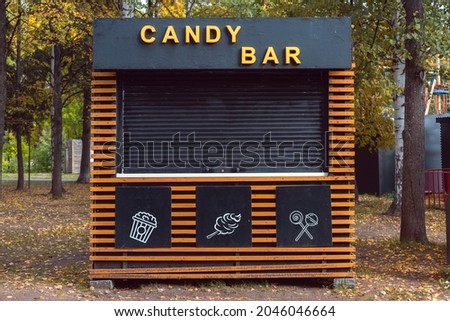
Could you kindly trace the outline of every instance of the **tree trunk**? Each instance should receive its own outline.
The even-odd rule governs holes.
[[[394,72],[393,76],[396,89],[394,100],[394,131],[395,139],[394,162],[395,173],[394,180],[394,185],[395,189],[394,194],[394,198],[389,208],[386,212],[387,215],[399,216],[401,212],[402,198],[402,181],[404,148],[403,135],[404,128],[405,106],[404,87],[405,89],[405,63],[398,55],[396,51],[394,54]],[[400,38],[398,34],[398,30],[400,15],[400,7],[398,7],[394,19],[394,23],[393,27],[397,34],[396,38],[397,46],[399,46]]]
[[[52,87],[51,121],[52,155],[52,182],[51,193],[53,198],[61,198],[64,192],[62,181],[62,73],[61,69],[62,55],[61,45],[55,44],[52,47]]]
[[[90,85],[85,85],[83,89],[83,95],[84,99],[83,108],[83,119],[82,142],[82,151],[80,167],[80,173],[76,183],[89,183],[90,179],[90,127],[90,102],[91,98],[90,93]]]
[[[403,133],[404,129],[405,101],[403,90],[405,86],[405,75],[404,71],[405,65],[401,60],[397,60],[394,71],[394,81],[398,89],[394,101],[394,131],[395,139],[394,162],[395,173],[394,182],[395,191],[394,192],[394,199],[386,213],[388,215],[393,215],[397,216],[401,214],[402,196],[403,166],[404,150]]]
[[[28,132],[27,142],[28,146],[28,189],[32,188],[31,187],[31,134],[29,130]]]
[[[21,25],[21,5],[20,0],[17,4],[17,10],[18,18],[16,28],[16,33],[17,37],[16,44],[16,58],[15,62],[16,66],[14,84],[14,94],[15,98],[18,98],[21,92],[22,61],[21,58],[21,34],[22,30]],[[18,176],[17,183],[17,190],[23,190],[25,185],[24,174],[24,163],[23,159],[22,138],[22,121],[19,120],[19,123],[15,131],[17,151]]]
[[[186,0],[186,17],[192,17],[192,8],[194,4],[195,0],[192,2],[188,0]]]
[[[128,0],[121,0],[121,4],[122,16],[124,18],[133,18],[134,16],[134,5],[132,1]]]
[[[19,126],[15,132],[17,147],[17,155],[18,173],[17,186],[17,190],[23,190],[25,185],[24,182],[24,164],[23,159],[22,138],[22,132]]]
[[[4,135],[6,104],[7,95],[6,88],[7,81],[6,74],[6,49],[7,45],[6,38],[7,21],[6,14],[6,1],[2,0],[0,3],[0,199],[4,198],[3,197],[2,182],[2,161],[3,157]]]
[[[424,80],[425,76],[424,63],[422,57],[422,42],[424,38],[423,21],[423,4],[421,0],[404,0],[403,5],[405,9],[406,17],[407,32],[412,32],[412,38],[405,41],[405,46],[409,54],[405,66],[405,75],[406,79],[405,88],[405,127],[403,136],[404,144],[403,182],[402,205],[400,239],[403,242],[411,242],[428,243],[426,232],[425,217],[424,194],[425,190],[424,185],[424,170],[425,166],[424,149],[425,136],[424,131],[425,91],[425,84]],[[422,26],[422,29],[414,29],[418,20]]]
[[[148,16],[153,18],[157,18],[158,16],[159,8],[160,4],[160,0],[148,0]]]

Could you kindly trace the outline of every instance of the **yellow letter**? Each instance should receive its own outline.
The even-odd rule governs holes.
[[[300,48],[296,47],[286,47],[285,50],[285,63],[287,64],[291,64],[291,58],[294,62],[292,63],[299,65],[297,64],[301,64],[301,62],[299,58],[300,52]]]
[[[175,30],[173,26],[168,26],[165,33],[164,37],[162,41],[162,43],[167,43],[168,41],[172,41],[177,44],[179,43],[179,41]]]
[[[155,37],[152,37],[148,38],[146,34],[149,31],[155,34],[156,30],[152,25],[146,25],[144,26],[143,26],[140,32],[140,36],[142,41],[145,43],[152,43],[155,41]]]
[[[186,26],[185,33],[185,42],[187,43],[191,43],[191,39],[192,39],[194,43],[200,43],[200,26],[195,26],[195,32],[190,26]]]
[[[256,61],[256,52],[255,48],[251,47],[242,47],[241,50],[241,64],[244,65],[250,65],[255,63]]]
[[[216,26],[212,26],[208,25],[207,27],[206,25],[206,43],[216,43],[220,40],[221,36],[221,34],[220,29]],[[212,33],[215,33],[214,38],[212,34]]]
[[[228,25],[226,27],[231,37],[231,43],[236,43],[237,41],[237,35],[239,32],[241,28],[241,26],[238,26],[233,30],[232,26]]]
[[[264,65],[268,63],[270,61],[274,63],[275,64],[279,64],[279,61],[277,56],[273,47],[268,47],[266,52],[264,56],[264,58],[262,64]]]

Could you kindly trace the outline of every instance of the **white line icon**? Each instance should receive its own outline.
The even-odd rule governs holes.
[[[230,213],[226,213],[221,216],[218,217],[214,226],[215,232],[214,232],[210,234],[205,238],[210,239],[217,235],[226,235],[234,233],[234,232],[239,225],[239,224],[241,220],[241,214]]]
[[[317,225],[319,221],[318,216],[314,213],[310,213],[306,214],[305,218],[304,218],[302,213],[298,210],[294,210],[290,215],[289,217],[292,224],[297,225],[298,225],[302,228],[300,232],[295,239],[296,242],[301,238],[303,234],[306,234],[312,241],[313,239],[313,235],[309,232],[308,227],[312,227]]]
[[[142,243],[147,243],[154,229],[157,228],[157,220],[152,214],[145,212],[137,212],[132,218],[133,222],[129,237],[133,239]]]

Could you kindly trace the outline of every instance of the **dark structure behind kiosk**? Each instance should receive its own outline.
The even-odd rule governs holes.
[[[355,259],[354,236],[354,74],[351,69],[352,57],[350,20],[346,18],[296,19],[99,19],[94,24],[94,68],[92,84],[92,156],[90,276],[92,280],[143,278],[159,279],[216,278],[338,278],[353,280]]]

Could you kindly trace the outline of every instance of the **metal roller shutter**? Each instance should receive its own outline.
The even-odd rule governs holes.
[[[119,160],[118,173],[283,173],[324,172],[325,134],[328,73],[323,71],[291,71],[281,70],[259,71],[158,71],[126,72],[121,73],[119,83],[122,94],[119,100],[122,107],[118,120]]]

